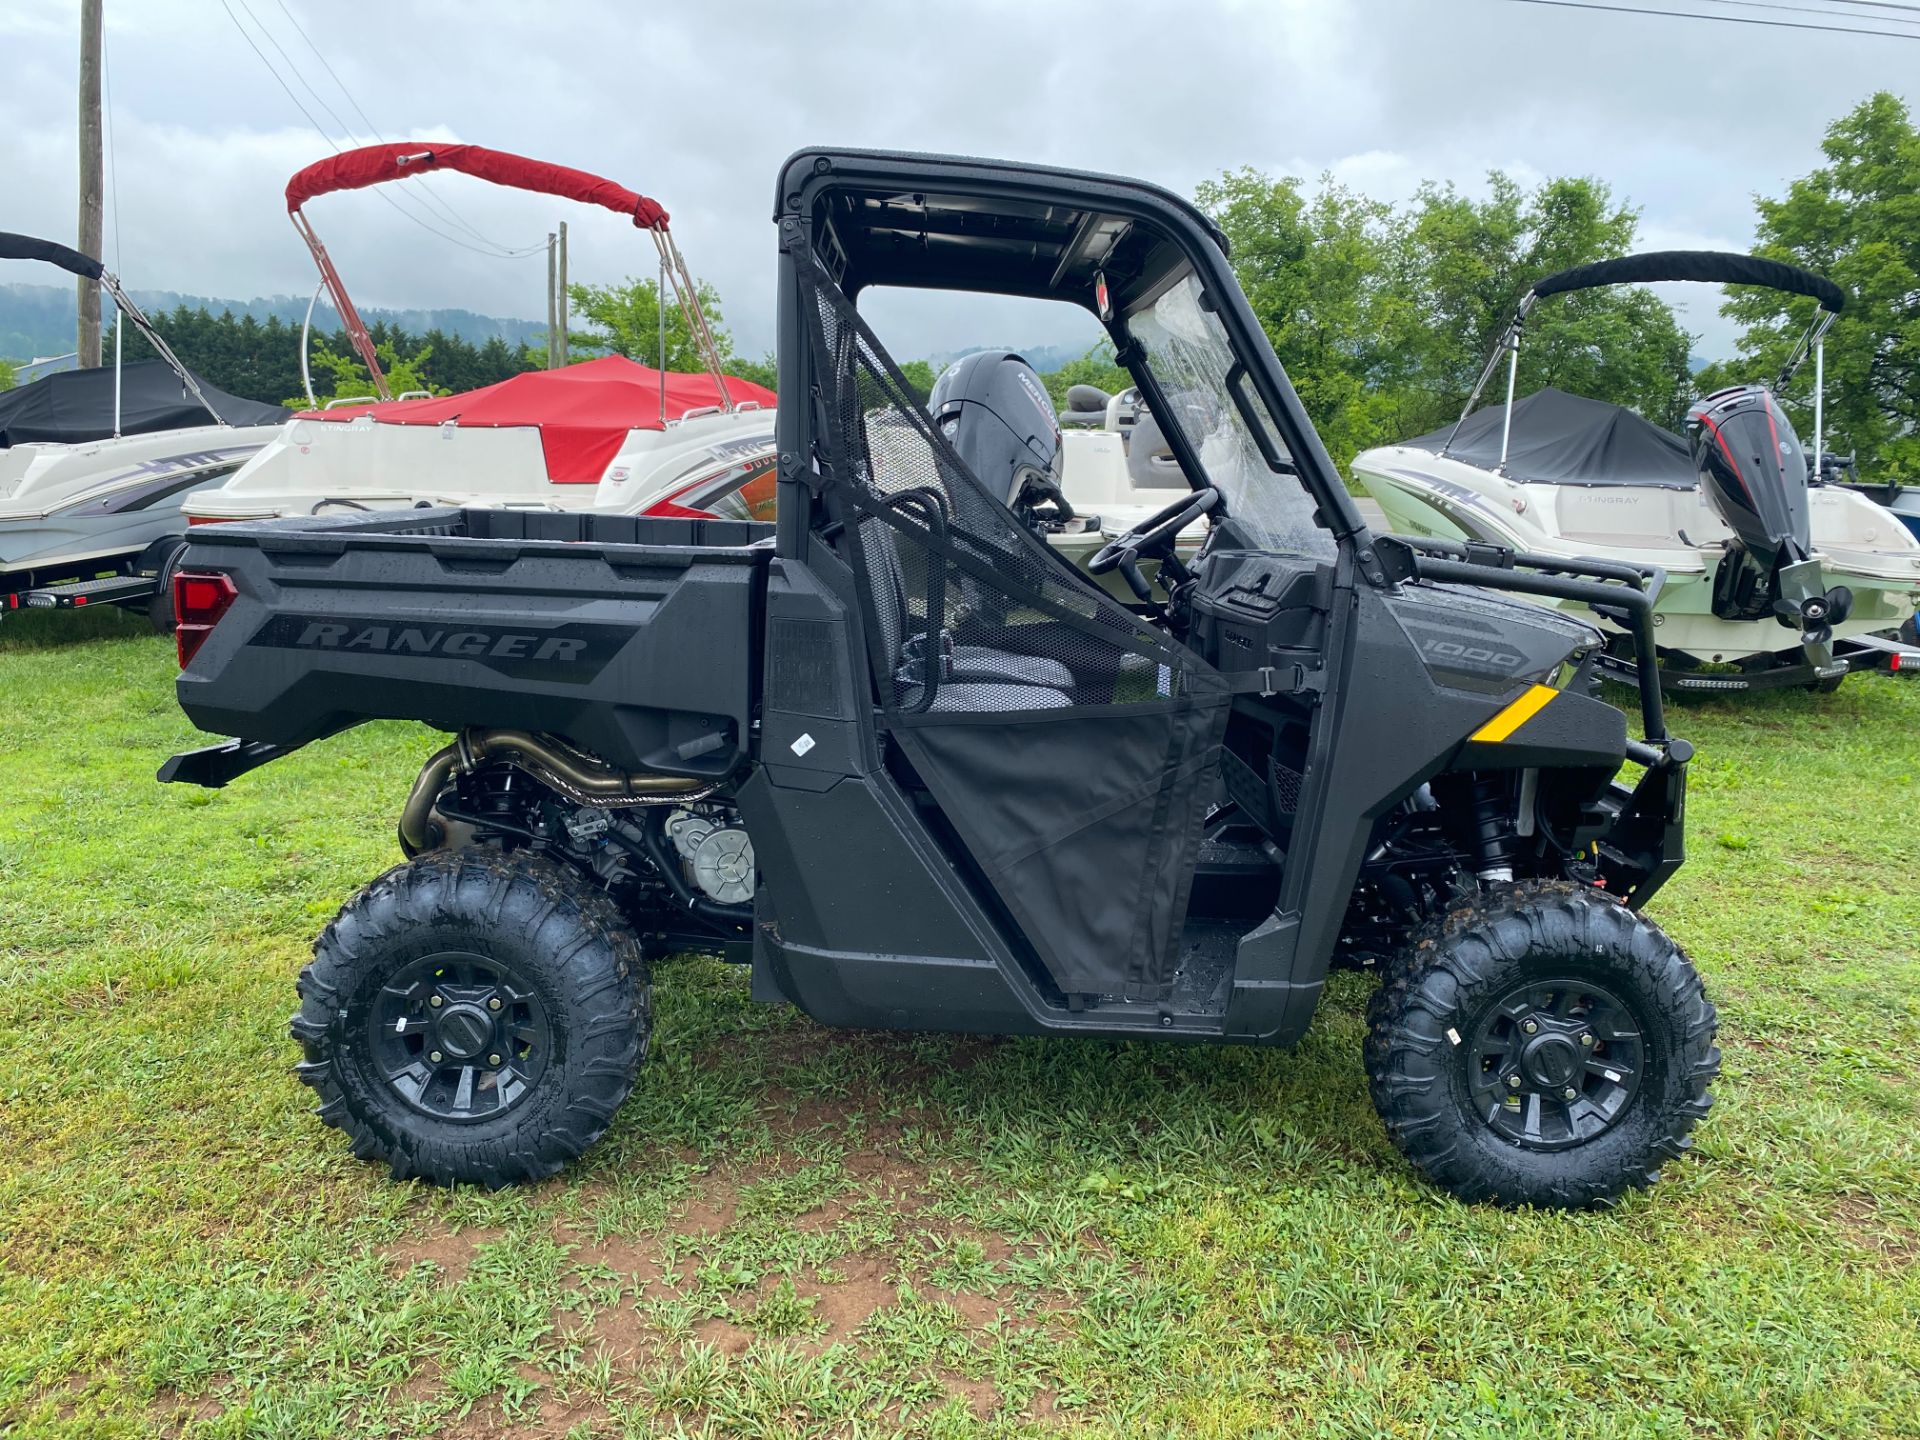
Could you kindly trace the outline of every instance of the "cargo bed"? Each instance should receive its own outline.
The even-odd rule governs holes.
[[[210,632],[186,635],[178,695],[189,717],[204,730],[282,746],[298,745],[371,718],[413,719],[451,730],[472,725],[561,732],[620,768],[696,776],[724,776],[738,763],[749,731],[760,649],[756,633],[772,550],[773,526],[732,520],[442,508],[197,527],[178,568],[181,576],[224,575],[232,590]]]

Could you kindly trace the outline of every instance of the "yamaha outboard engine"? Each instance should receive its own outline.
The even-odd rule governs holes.
[[[1808,494],[1808,458],[1792,427],[1767,386],[1747,385],[1722,390],[1694,404],[1687,417],[1686,432],[1707,500],[1735,534],[1714,579],[1713,614],[1728,620],[1755,620],[1771,614],[1783,625],[1799,630],[1810,660],[1818,666],[1831,662],[1832,627],[1849,612],[1853,597],[1846,587],[1825,588],[1818,563],[1812,557]]]
[[[1054,406],[1035,372],[1017,352],[995,350],[977,352],[951,364],[938,378],[928,404],[934,422],[975,475],[1027,525],[1037,529],[1069,522],[1075,517],[1061,490],[1062,460],[1060,430]]]

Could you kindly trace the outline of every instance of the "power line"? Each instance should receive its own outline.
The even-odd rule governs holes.
[[[1673,11],[1600,3],[1596,0],[1505,0],[1514,3],[1666,18],[1716,21],[1722,23],[1890,38],[1920,40],[1920,32],[1868,29],[1797,21],[1774,20],[1692,11]],[[1811,13],[1835,13],[1820,11]]]
[[[276,4],[287,21],[319,62],[374,139],[386,144],[386,137],[376,125],[315,42],[283,0],[276,0]],[[478,240],[505,250],[515,249],[492,239],[476,227],[448,201],[438,195],[430,186],[430,175],[418,176],[419,188],[415,193],[454,223]]]
[[[335,123],[351,144],[357,147],[361,143],[355,133],[304,75],[269,28],[262,22],[246,0],[236,0],[248,18],[280,56],[287,68]],[[436,234],[459,243],[455,237],[447,236],[413,214],[410,207],[402,207],[401,200],[424,202],[434,198],[422,192],[410,192],[402,196],[380,192],[384,200],[396,209],[414,219]],[[538,246],[517,250],[493,240],[469,226],[464,226],[483,247],[482,253],[497,252],[501,258],[517,258],[537,252]],[[337,153],[340,147],[333,145]],[[456,219],[455,223],[465,224]]]
[[[1695,2],[1746,9],[1758,9],[1862,21],[1879,18],[1852,14],[1810,5],[1781,3],[1777,0],[1697,0]],[[1895,24],[1920,25],[1920,19],[1903,19],[1885,16],[1884,23]],[[1706,17],[1732,19],[1738,17]]]
[[[307,121],[336,154],[341,152],[341,147],[313,115],[243,25],[227,0],[221,0],[222,6],[239,33]],[[440,238],[467,250],[495,258],[525,258],[540,251],[544,246],[536,246],[523,251],[484,248],[440,229],[419,215],[403,207],[385,190],[376,188],[373,193],[403,217]]]

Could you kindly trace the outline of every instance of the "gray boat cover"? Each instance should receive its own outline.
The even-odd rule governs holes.
[[[1548,387],[1515,402],[1505,474],[1519,482],[1586,486],[1641,485],[1678,489],[1693,489],[1699,481],[1687,441],[1625,408]],[[1506,405],[1488,406],[1465,418],[1449,447],[1450,425],[1404,443],[1493,471],[1500,464],[1503,423]]]
[[[105,366],[56,373],[10,391],[0,392],[0,449],[31,442],[78,443],[110,438],[114,435],[114,369]],[[215,424],[217,419],[187,391],[180,378],[164,361],[152,360],[125,364],[122,379],[120,434],[133,435]],[[197,382],[224,421],[236,427],[283,423],[292,413],[285,408],[232,396],[201,379]]]

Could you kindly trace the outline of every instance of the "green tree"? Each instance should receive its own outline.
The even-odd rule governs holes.
[[[313,385],[317,400],[323,405],[329,400],[375,396],[376,392],[364,363],[355,354],[336,352],[323,340],[311,359]],[[451,393],[445,386],[435,386],[425,373],[432,360],[431,346],[402,357],[393,338],[376,339],[375,351],[392,396],[397,397],[412,392],[425,391],[434,395]],[[282,402],[299,409],[307,404],[303,392]]]
[[[1392,344],[1402,300],[1398,261],[1399,230],[1391,208],[1325,178],[1310,200],[1296,177],[1273,178],[1247,168],[1200,185],[1196,199],[1228,236],[1239,281],[1331,455],[1343,467],[1356,451],[1400,437]]]
[[[1102,341],[1091,348],[1083,355],[1040,377],[1057,409],[1064,411],[1067,407],[1067,392],[1074,384],[1088,384],[1114,394],[1133,385],[1132,377],[1115,362],[1111,342]]]
[[[728,373],[771,390],[777,390],[777,360],[774,352],[769,352],[757,361],[735,356],[728,363]]]
[[[0,357],[0,391],[5,391],[14,387],[16,383],[16,371],[13,363]]]
[[[1759,253],[1823,273],[1847,291],[1847,306],[1826,337],[1825,449],[1856,455],[1869,478],[1920,482],[1920,139],[1909,108],[1890,93],[1878,92],[1831,125],[1821,146],[1827,163],[1789,185],[1785,198],[1757,197]],[[1769,378],[1778,373],[1815,311],[1816,301],[1744,287],[1732,293],[1721,312],[1744,323],[1739,359],[1702,373],[1702,384]],[[1811,363],[1797,375],[1791,399],[1802,403],[1799,419],[1811,428]]]
[[[613,353],[656,367],[660,364],[661,316],[658,281],[629,277],[619,285],[572,284],[567,290],[573,309],[585,322],[587,328],[568,337],[575,359]],[[694,344],[691,328],[679,305],[669,295],[666,310],[666,370],[698,374],[708,367]],[[721,301],[716,291],[704,282],[697,282],[697,295],[723,366],[730,369],[736,364],[731,337],[722,324]]]
[[[901,374],[915,393],[922,406],[926,404],[937,381],[939,373],[929,361],[920,359],[903,362],[899,366]]]
[[[1451,187],[1423,186],[1405,222],[1401,272],[1407,304],[1399,310],[1393,340],[1403,356],[1401,411],[1407,435],[1453,420],[1520,297],[1533,282],[1560,269],[1630,253],[1638,232],[1638,211],[1615,201],[1608,186],[1590,177],[1552,178],[1528,193],[1501,172],[1491,173],[1487,200],[1475,201]],[[1691,341],[1666,304],[1645,288],[1617,286],[1554,296],[1538,305],[1528,319],[1517,380],[1520,395],[1549,385],[1634,409],[1656,423],[1674,426],[1685,411]]]
[[[1491,347],[1529,283],[1555,270],[1628,252],[1637,231],[1637,212],[1614,201],[1605,185],[1583,177],[1553,179],[1529,192],[1498,171],[1489,177],[1489,197],[1476,201],[1451,186],[1426,186],[1400,210],[1324,178],[1310,197],[1297,179],[1242,169],[1200,186],[1197,199],[1229,236],[1237,277],[1336,463],[1344,467],[1359,450],[1433,429],[1457,416]],[[1555,297],[1533,311],[1518,377],[1523,393],[1549,384],[1633,408],[1660,423],[1677,423],[1684,395],[1690,340],[1665,304],[1645,289],[1625,287]]]

